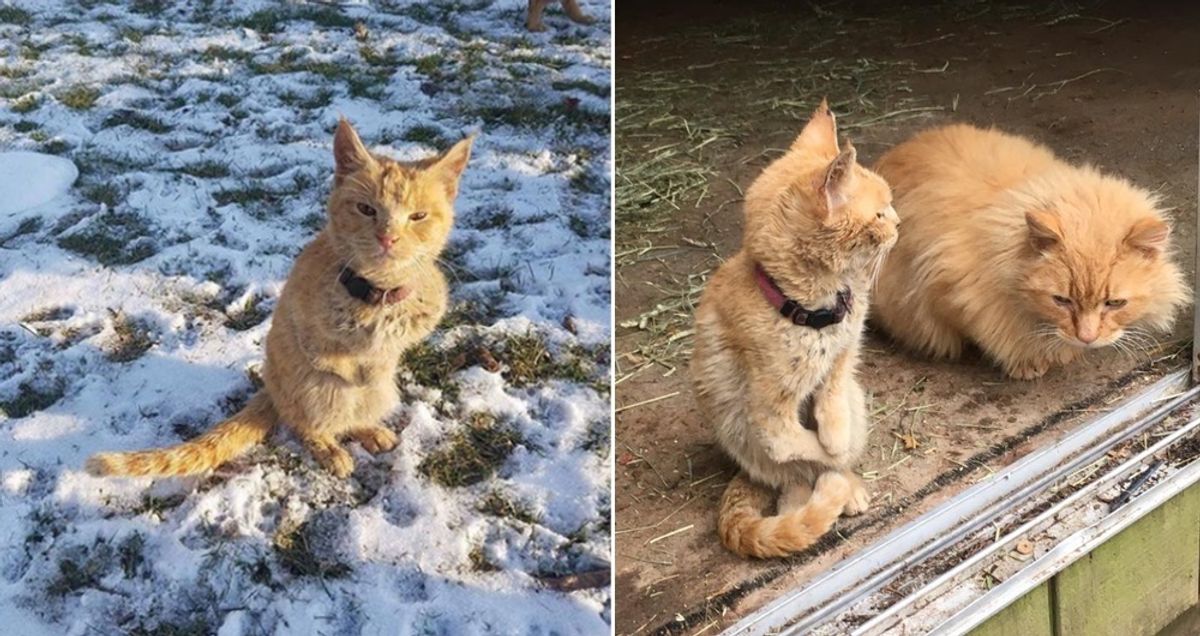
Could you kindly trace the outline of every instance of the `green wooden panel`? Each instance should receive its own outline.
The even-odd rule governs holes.
[[[1050,603],[1049,583],[1047,582],[1032,590],[971,632],[971,636],[1053,636]]]
[[[1150,636],[1156,634],[1182,613],[1197,603],[1200,578],[1200,486],[1192,486],[1057,575],[1053,599],[1058,629],[1057,636]]]

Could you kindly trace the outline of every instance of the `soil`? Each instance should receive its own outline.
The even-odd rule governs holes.
[[[1032,382],[1010,381],[978,356],[950,364],[915,358],[871,333],[859,375],[873,398],[874,416],[870,448],[860,468],[873,492],[874,507],[861,517],[841,520],[824,542],[789,560],[747,561],[724,551],[715,534],[715,506],[734,467],[714,445],[705,419],[697,412],[686,383],[688,313],[704,276],[740,243],[740,193],[778,150],[787,146],[822,95],[829,94],[843,130],[854,142],[864,163],[922,127],[955,120],[995,126],[1042,141],[1071,161],[1092,162],[1161,193],[1176,217],[1174,239],[1186,270],[1193,272],[1197,192],[1197,134],[1200,52],[1193,37],[1200,25],[1200,5],[1185,3],[1049,7],[956,3],[915,9],[869,2],[820,5],[763,2],[707,3],[665,0],[622,5],[617,18],[618,226],[617,333],[617,634],[715,633],[844,557],[1027,453],[1054,440],[1186,360],[1191,328],[1190,310],[1157,349],[1130,358],[1108,350]],[[670,144],[678,144],[693,169],[707,171],[695,196],[631,207],[621,196],[622,176],[636,161]]]

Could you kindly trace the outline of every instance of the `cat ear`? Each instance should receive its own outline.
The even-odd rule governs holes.
[[[828,105],[827,101],[824,97],[820,104],[800,134],[791,146],[793,150],[807,148],[824,155],[829,156],[837,155],[839,151],[837,136],[836,118]]]
[[[1057,218],[1053,213],[1043,210],[1031,210],[1026,212],[1025,217],[1029,233],[1030,244],[1037,252],[1044,252],[1062,241],[1062,230]]]
[[[436,159],[430,169],[436,171],[439,177],[447,187],[449,196],[452,200],[457,195],[458,185],[461,175],[468,162],[474,139],[474,134],[460,141]]]
[[[1154,257],[1166,250],[1170,233],[1170,227],[1162,220],[1155,218],[1145,218],[1134,223],[1125,239],[1125,244],[1147,256]]]
[[[362,143],[358,135],[347,119],[340,118],[333,145],[335,162],[335,175],[344,176],[357,171],[374,161],[370,154]]]
[[[848,201],[855,177],[853,168],[857,160],[856,148],[847,140],[845,148],[839,152],[826,169],[817,188],[820,202],[819,206],[823,219],[828,219],[834,212]]]

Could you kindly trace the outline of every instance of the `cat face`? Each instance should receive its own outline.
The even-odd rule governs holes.
[[[360,267],[374,267],[387,264],[404,265],[418,260],[435,258],[443,249],[453,224],[453,203],[457,193],[460,176],[468,161],[473,138],[464,139],[440,156],[416,162],[399,162],[371,155],[365,148],[351,125],[343,118],[333,139],[336,165],[334,187],[329,204],[330,228],[337,243],[349,252],[349,259]]]
[[[1137,339],[1136,322],[1165,330],[1171,324],[1175,308],[1184,301],[1187,294],[1178,270],[1168,257],[1169,227],[1160,217],[1151,200],[1128,186],[1130,193],[1115,192],[1114,180],[1104,184],[1097,184],[1088,195],[1075,196],[1071,191],[1061,194],[1049,209],[1037,209],[1026,212],[1030,259],[1023,291],[1035,313],[1049,326],[1041,335],[1052,335],[1071,346],[1095,348],[1111,345],[1128,334]]]
[[[849,142],[839,149],[833,113],[824,101],[785,155],[769,166],[751,187],[746,200],[747,249],[760,262],[784,260],[775,268],[793,269],[798,273],[818,262],[837,272],[876,266],[897,240],[899,219],[891,204],[892,194],[883,178],[858,164],[855,148]]]

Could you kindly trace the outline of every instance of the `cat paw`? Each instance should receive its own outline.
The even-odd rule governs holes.
[[[823,473],[819,476],[814,486],[811,501],[822,499],[829,501],[847,501],[852,493],[853,485],[842,472],[830,470]]]
[[[856,516],[867,511],[870,505],[871,495],[862,479],[853,473],[846,473],[847,479],[850,483],[850,495],[843,512],[846,516]]]
[[[583,25],[591,25],[596,22],[596,18],[592,16],[588,15],[582,15],[582,16],[571,18],[575,23]]]
[[[380,426],[370,428],[351,431],[350,436],[362,446],[369,453],[376,455],[393,450],[398,445],[398,438],[390,429]]]
[[[814,415],[817,425],[817,435],[820,442],[828,454],[836,460],[842,460],[850,452],[851,440],[850,411],[844,400],[838,399],[833,399],[814,409]],[[833,405],[829,406],[830,401]]]
[[[1026,360],[1009,365],[1006,370],[1009,376],[1015,379],[1022,380],[1032,380],[1037,379],[1045,375],[1049,370],[1051,365],[1049,361],[1039,360],[1034,361]]]
[[[543,32],[547,31],[547,27],[542,23],[541,22],[534,24],[527,24],[527,30],[531,32]]]
[[[344,478],[349,476],[354,470],[354,460],[348,451],[336,442],[328,442],[322,441],[310,443],[311,451],[314,457],[321,466],[338,477]]]

